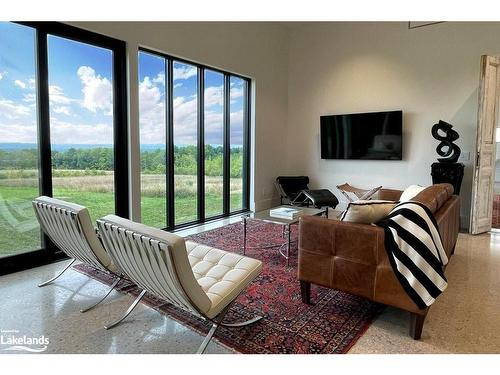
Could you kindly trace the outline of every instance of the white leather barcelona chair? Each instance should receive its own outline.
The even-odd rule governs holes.
[[[203,353],[219,325],[234,327],[238,327],[254,323],[263,318],[259,316],[245,322],[230,324],[223,323],[224,317],[238,296],[262,271],[262,262],[251,258],[185,240],[179,236],[113,215],[109,215],[96,221],[105,248],[112,258],[137,285],[143,290],[123,317],[105,328],[112,328],[127,316],[147,292],[176,306],[214,323],[197,352]]]
[[[106,294],[96,302],[80,311],[85,312],[93,308],[103,301],[108,296],[124,275],[122,270],[115,264],[114,264],[102,245],[96,233],[96,229],[92,224],[88,209],[82,206],[46,196],[41,196],[32,201],[37,218],[42,229],[56,246],[72,259],[68,265],[58,274],[53,278],[38,285],[42,287],[52,282],[58,278],[77,260],[93,267],[101,271],[112,274],[116,279]]]

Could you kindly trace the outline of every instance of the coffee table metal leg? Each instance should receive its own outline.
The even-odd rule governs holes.
[[[290,252],[291,242],[291,229],[290,224],[288,224],[286,225],[287,235],[287,253],[286,260],[287,268],[289,265]]]
[[[247,226],[247,219],[246,215],[243,219],[243,255],[245,255],[246,251],[246,244]]]

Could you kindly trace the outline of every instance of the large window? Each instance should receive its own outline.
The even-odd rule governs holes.
[[[198,79],[198,72],[196,66],[174,61],[173,66],[173,131],[174,153],[174,199],[175,225],[197,220],[198,210],[198,162]]]
[[[210,217],[220,215],[224,213],[223,198],[223,179],[224,167],[223,163],[224,137],[224,74],[206,69],[205,71],[204,120],[205,159],[204,163],[205,167],[205,213],[206,217]]]
[[[230,81],[230,178],[230,208],[232,212],[243,208],[244,162],[245,130],[246,126],[245,122],[246,118],[247,88],[247,82],[240,78],[231,76]]]
[[[41,240],[39,227],[30,202],[39,195],[38,181],[39,177],[38,139],[37,134],[35,77],[36,79],[36,57],[35,52],[36,32],[31,28],[11,23],[1,22],[0,27],[0,234],[0,257],[17,254],[41,248]]]
[[[54,197],[87,206],[93,220],[115,211],[114,186],[114,162],[113,97],[112,93],[113,81],[113,56],[111,50],[98,47],[64,38],[48,35],[48,63],[51,149],[52,153],[52,184]]]
[[[247,210],[249,206],[248,186],[249,154],[249,99],[250,81],[246,78],[212,68],[149,51],[141,50],[139,54],[139,88],[141,155],[141,198],[142,220],[147,224],[169,229]]]
[[[128,218],[128,184],[126,98],[125,43],[117,40],[58,23],[16,23],[0,22],[0,230],[2,234],[0,242],[0,274],[48,262],[60,256],[58,251],[40,231],[31,203],[34,198],[40,195],[52,196],[87,206],[93,219],[112,212]]]
[[[151,226],[162,228],[167,227],[167,220],[166,181],[165,177],[166,171],[166,136],[165,81],[166,65],[164,59],[147,53],[140,53],[139,58],[139,98],[140,128],[141,178],[141,204],[142,222]]]

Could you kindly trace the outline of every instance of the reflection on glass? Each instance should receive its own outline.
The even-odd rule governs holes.
[[[243,79],[231,76],[230,79],[230,178],[230,211],[235,211],[243,209],[243,146],[244,140],[243,131],[243,127],[245,115],[244,101],[246,101],[246,83]]]
[[[166,143],[165,76],[166,59],[143,52],[139,52],[139,111],[141,166],[141,215],[143,223],[154,227],[163,228],[167,227],[166,196]]]
[[[223,143],[224,133],[223,129],[224,95],[224,76],[222,73],[206,70],[205,75],[204,109],[205,149],[205,216],[209,217],[221,214],[223,213]]]
[[[32,206],[31,201],[39,195],[38,180],[38,155],[36,109],[35,70],[35,31],[28,27],[6,22],[0,22],[0,257],[17,254],[41,248],[40,231]]]
[[[112,86],[112,72],[113,60],[112,51],[87,44],[49,35],[48,40],[48,57],[50,120],[52,159],[53,193],[54,197],[76,203],[87,207],[93,220],[108,214],[115,212],[114,195],[113,107]]]
[[[197,145],[197,140],[198,136],[197,131],[197,107],[198,103],[197,96],[197,68],[194,66],[174,61],[173,66],[173,121],[174,143],[174,185],[175,207],[175,225],[192,221],[197,220],[197,156],[198,152]]]

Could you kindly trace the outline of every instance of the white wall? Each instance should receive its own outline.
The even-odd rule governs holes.
[[[500,23],[445,23],[411,30],[407,30],[407,23],[328,23],[298,24],[293,27],[289,42],[288,107],[288,173],[310,175],[314,187],[326,187],[336,191],[335,185],[346,182],[359,187],[373,187],[377,185],[394,188],[403,188],[411,184],[431,184],[430,166],[437,156],[435,149],[438,143],[430,134],[431,126],[441,119],[451,123],[461,136],[457,143],[464,152],[471,152],[471,161],[465,161],[466,170],[461,192],[462,226],[468,226],[470,205],[472,162],[475,142],[480,55],[500,53]],[[319,144],[319,115],[388,110],[404,110],[403,145],[403,161],[355,161],[321,160]]]
[[[253,131],[252,207],[257,209],[270,206],[276,198],[273,186],[274,177],[282,173],[310,175],[312,187],[327,187],[336,192],[335,185],[346,182],[365,188],[381,184],[386,187],[403,188],[410,184],[431,184],[430,166],[436,159],[435,148],[438,142],[429,135],[432,125],[441,119],[452,123],[461,136],[458,143],[462,150],[471,154],[471,160],[465,161],[466,171],[462,187],[462,225],[467,226],[470,207],[472,160],[475,138],[480,54],[498,55],[500,51],[500,23],[445,23],[409,30],[406,23],[287,23],[177,23],[80,22],[72,24],[126,41],[128,45],[131,93],[130,100],[133,172],[138,170],[137,55],[138,45],[147,47],[245,75],[254,79],[255,97],[255,111]],[[319,152],[319,116],[325,114],[403,109],[404,113],[404,161],[345,161],[321,160]],[[139,173],[132,173],[134,219],[139,217]]]
[[[251,207],[258,209],[270,206],[273,193],[273,180],[285,168],[286,158],[282,157],[286,149],[283,137],[286,127],[287,105],[287,31],[282,25],[275,23],[230,23],[214,22],[210,23],[168,22],[74,22],[73,25],[122,40],[128,43],[130,98],[130,116],[132,184],[132,211],[134,220],[140,220],[140,201],[139,156],[137,55],[139,46],[147,47],[173,55],[253,78],[255,113],[253,117],[252,153],[253,157],[251,186],[258,186],[255,190],[251,189]]]

